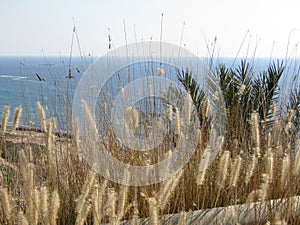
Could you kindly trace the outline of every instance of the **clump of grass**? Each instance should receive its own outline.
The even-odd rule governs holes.
[[[215,207],[220,207],[246,203],[250,206],[254,201],[267,201],[271,199],[281,199],[300,195],[300,160],[299,145],[296,141],[299,133],[299,110],[294,97],[291,104],[280,105],[276,91],[282,68],[272,64],[260,78],[248,79],[252,73],[247,62],[242,62],[239,68],[228,68],[222,66],[216,70],[216,76],[220,76],[220,84],[226,105],[227,129],[218,155],[211,161],[212,154],[209,139],[213,132],[210,115],[216,102],[203,94],[195,82],[187,72],[180,78],[189,92],[200,122],[199,142],[190,161],[172,177],[162,183],[136,187],[121,185],[105,179],[95,173],[77,152],[81,141],[93,142],[97,141],[92,137],[86,141],[79,138],[86,130],[79,130],[79,123],[74,129],[74,136],[60,136],[55,133],[55,119],[47,119],[41,103],[37,104],[43,133],[31,132],[24,138],[21,146],[16,142],[7,147],[4,143],[8,143],[5,135],[17,127],[17,121],[13,127],[3,132],[9,113],[5,112],[6,122],[2,122],[1,130],[3,135],[0,140],[2,151],[0,166],[1,181],[0,188],[1,197],[0,224],[99,224],[104,223],[117,224],[124,220],[131,220],[135,224],[140,224],[148,217],[150,224],[164,224],[164,215],[178,213],[176,223],[183,224],[189,223],[187,212]],[[108,139],[102,140],[109,152],[119,160],[135,165],[152,165],[171,154],[183,139],[179,140],[185,128],[183,112],[188,112],[187,121],[191,121],[189,105],[184,109],[166,104],[165,112],[167,132],[166,137],[161,144],[147,154],[132,152],[116,141],[112,131],[104,127]],[[294,203],[293,207],[282,210],[278,215],[279,221],[285,221],[291,224],[299,224],[299,203]],[[143,113],[136,108],[128,109],[128,128],[138,135]],[[256,219],[263,215],[262,223],[273,220],[277,211],[277,207],[270,207],[265,211],[256,208]],[[88,128],[96,132],[99,128],[87,104],[82,102]],[[243,218],[237,218],[237,212],[231,212],[233,220],[243,223]],[[197,88],[197,93],[192,89],[191,85]],[[274,113],[275,102],[278,107]],[[104,111],[109,111],[107,104]]]

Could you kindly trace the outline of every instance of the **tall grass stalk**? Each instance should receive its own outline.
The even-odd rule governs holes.
[[[238,155],[234,160],[233,166],[230,176],[230,186],[235,187],[237,186],[238,179],[240,174],[241,164],[242,166],[242,160],[241,156]]]
[[[252,155],[251,160],[248,165],[247,168],[246,173],[245,182],[247,185],[250,181],[250,180],[254,173],[254,171],[257,165],[257,159],[255,155],[256,154]]]
[[[15,109],[13,120],[12,130],[14,130],[18,127],[20,118],[21,118],[22,112],[22,108],[23,107],[19,106]]]
[[[157,201],[155,197],[153,197],[148,199],[149,209],[149,225],[159,225],[159,210]]]
[[[50,208],[49,215],[52,215],[50,216],[49,217],[49,224],[51,225],[55,225],[57,221],[58,215],[58,211],[60,206],[60,202],[59,195],[57,190],[53,191],[55,192],[52,192],[50,204]]]
[[[37,102],[38,113],[39,113],[41,127],[42,131],[46,131],[46,116],[44,108],[40,102]]]
[[[12,217],[11,219],[12,213],[12,208],[9,195],[8,192],[9,191],[5,188],[1,188],[0,191],[1,203],[6,220],[8,224],[12,224]]]
[[[7,127],[7,123],[9,118],[10,111],[10,107],[9,106],[5,106],[4,109],[2,117],[1,130],[1,135],[4,135],[6,131]]]

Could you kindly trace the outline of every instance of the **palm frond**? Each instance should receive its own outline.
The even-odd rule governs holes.
[[[177,78],[181,83],[184,87],[185,89],[190,95],[194,105],[197,111],[198,116],[201,123],[202,123],[202,110],[203,104],[206,98],[206,96],[205,92],[201,89],[200,85],[197,81],[193,76],[191,71],[187,70],[186,71],[182,70],[178,70],[177,73]]]
[[[268,69],[260,74],[254,81],[252,94],[253,106],[253,110],[255,110],[259,113],[260,119],[265,121],[271,119],[272,115],[272,106],[278,102],[279,94],[279,88],[278,84],[281,77],[284,71],[283,61],[279,62],[278,60],[277,63],[273,63],[269,65]]]

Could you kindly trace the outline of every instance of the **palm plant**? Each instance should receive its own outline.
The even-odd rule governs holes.
[[[294,112],[294,121],[293,121],[295,126],[299,126],[300,124],[300,88],[292,90],[290,95],[289,102],[288,107],[287,105],[287,110],[293,110]]]
[[[283,62],[272,63],[268,66],[267,70],[257,75],[254,74],[252,66],[245,60],[241,60],[240,65],[236,68],[229,68],[222,64],[218,66],[214,72],[214,76],[217,78],[220,89],[224,99],[227,117],[227,144],[232,145],[236,140],[240,140],[245,143],[244,141],[249,139],[251,114],[254,112],[258,113],[260,121],[265,122],[264,127],[266,132],[271,127],[274,117],[272,110],[274,105],[278,102],[279,96],[279,81],[284,71]],[[203,123],[202,118],[202,110],[204,101],[207,97],[197,80],[194,79],[191,71],[177,71],[177,78],[183,85],[192,98],[194,105],[197,110],[200,122]]]
[[[291,91],[289,99],[289,102],[287,106],[287,111],[288,113],[292,113],[292,115],[289,122],[288,120],[287,123],[290,122],[291,124],[290,135],[291,133],[291,138],[293,141],[293,143],[296,143],[296,139],[299,137],[300,123],[300,88],[298,87]],[[294,145],[293,147],[295,147]]]
[[[262,73],[254,80],[253,85],[252,98],[253,110],[257,111],[259,115],[261,120],[266,121],[270,121],[272,116],[272,109],[273,105],[277,103],[279,98],[279,88],[278,84],[281,77],[284,71],[284,67],[282,62],[277,61],[277,64],[273,63],[269,65],[268,69]]]
[[[185,89],[190,95],[194,105],[197,111],[198,116],[200,121],[200,124],[202,124],[202,112],[204,101],[205,103],[206,96],[205,92],[204,92],[200,86],[200,85],[197,80],[193,77],[192,72],[187,69],[186,71],[182,70],[180,71],[179,69],[177,72],[177,78],[181,83],[183,85]]]
[[[242,60],[240,65],[236,69],[232,68],[228,68],[224,65],[219,65],[215,71],[215,75],[219,81],[220,87],[224,100],[226,108],[227,122],[227,132],[226,137],[227,143],[229,148],[235,149],[236,140],[247,140],[250,131],[248,122],[250,118],[252,110],[251,105],[252,80],[253,75],[253,71],[250,65],[246,60]]]

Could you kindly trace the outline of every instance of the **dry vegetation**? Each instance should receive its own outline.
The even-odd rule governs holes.
[[[54,132],[56,126],[54,118],[46,118],[42,105],[38,103],[38,109],[41,120],[41,132],[21,129],[17,124],[23,109],[17,108],[14,113],[12,126],[7,127],[7,122],[11,113],[7,106],[3,113],[0,134],[0,224],[96,224],[105,223],[114,224],[130,220],[134,224],[148,223],[154,225],[169,222],[163,215],[174,214],[176,221],[172,224],[194,224],[201,223],[201,217],[190,218],[191,211],[197,214],[197,210],[243,204],[246,214],[241,214],[234,210],[230,210],[230,224],[244,224],[247,210],[251,211],[253,224],[300,224],[300,205],[299,198],[289,198],[300,195],[300,155],[298,139],[299,127],[299,96],[290,92],[290,104],[279,106],[274,111],[274,105],[279,102],[276,93],[278,82],[272,84],[272,80],[251,83],[248,79],[251,74],[243,62],[240,68],[240,73],[222,66],[217,69],[217,73],[220,78],[226,106],[227,124],[227,132],[218,154],[211,164],[205,164],[199,172],[199,165],[208,142],[210,127],[209,108],[212,103],[208,100],[197,98],[198,93],[193,100],[201,118],[201,137],[195,153],[187,165],[173,177],[162,183],[139,187],[132,187],[118,184],[108,181],[93,171],[85,161],[79,157],[75,136],[61,136]],[[141,164],[151,164],[157,160],[155,154],[146,159],[141,156],[133,157],[118,155],[118,145],[112,141],[109,146],[116,157],[132,160],[131,164],[136,164],[137,157]],[[222,224],[217,212],[205,222]],[[135,110],[130,108],[131,122],[133,129],[137,127]],[[169,112],[168,120],[180,120],[179,115]],[[180,123],[175,123],[175,133],[180,131]],[[188,81],[184,85],[191,93],[196,90],[191,90]],[[263,208],[258,204],[250,204],[254,202],[266,202]],[[280,73],[281,67],[271,67],[275,72]],[[271,79],[271,70],[264,76]],[[238,73],[243,80],[237,82]],[[279,201],[270,202],[273,198]]]

